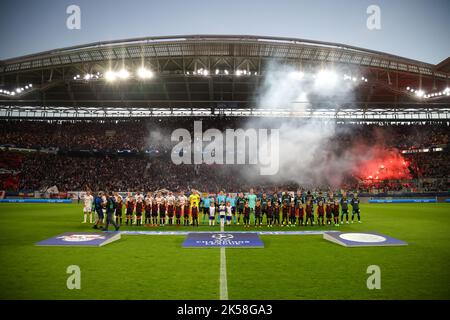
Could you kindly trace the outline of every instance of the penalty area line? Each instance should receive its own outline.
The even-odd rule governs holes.
[[[220,251],[220,300],[228,300],[227,275],[226,264],[226,248],[221,246]],[[224,227],[225,226],[221,225],[221,232],[224,232]]]

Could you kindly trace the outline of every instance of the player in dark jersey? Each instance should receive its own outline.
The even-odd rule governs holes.
[[[317,198],[319,199],[317,205],[317,210],[318,224],[320,225],[324,225],[324,217],[325,213],[324,202],[323,198]]]
[[[308,223],[309,220],[312,227],[314,222],[314,218],[313,211],[314,213],[312,202],[312,200],[311,199],[306,201],[306,207],[305,212],[306,210],[305,227]]]
[[[165,224],[166,215],[166,211],[167,207],[166,206],[166,202],[164,198],[163,198],[159,201],[161,201],[159,205],[159,223],[162,228]]]
[[[241,217],[242,217],[246,201],[242,192],[241,192],[236,199],[237,218],[237,225],[239,225],[241,221]]]
[[[282,213],[282,217],[281,226],[284,226],[288,224],[288,213],[289,209],[287,205],[287,203],[283,202],[282,205],[282,210],[281,208]]]
[[[193,226],[197,226],[198,228],[198,210],[197,206],[192,206],[191,214],[192,218],[192,224]]]
[[[343,192],[342,197],[340,201],[341,209],[341,220],[340,218],[342,225],[344,222],[344,214],[346,218],[346,223],[349,224],[348,209],[348,200],[346,194],[346,192]]]
[[[250,212],[251,212],[248,201],[246,201],[245,204],[243,212],[244,226],[246,228],[250,227],[249,226],[250,218]]]
[[[169,225],[172,225],[173,223],[173,219],[175,212],[175,205],[173,204],[168,204],[167,207],[167,212]]]
[[[121,225],[122,223],[122,216],[123,200],[121,195],[117,192],[114,193],[117,207],[116,208],[115,217],[116,215],[116,224]]]
[[[333,209],[332,204],[330,200],[328,200],[326,206],[326,224],[329,225],[330,225],[332,221],[332,217]]]
[[[179,226],[180,226],[181,222],[182,207],[180,201],[178,200],[177,199],[175,207],[175,211],[176,225]]]
[[[144,224],[150,224],[151,222],[152,203],[153,198],[151,192],[148,192],[146,198],[144,199],[145,205],[145,219]]]
[[[262,221],[264,220],[264,216],[266,216],[266,223],[267,221],[267,206],[269,199],[266,193],[263,193],[263,194],[260,200],[261,206],[261,221],[260,225],[262,225]]]
[[[158,213],[159,215],[158,209],[159,207],[155,197],[152,199],[151,206],[151,222],[152,226],[157,226],[158,222]]]
[[[333,217],[335,224],[335,226],[339,226],[339,203],[338,199],[335,199],[333,204]]]
[[[186,201],[183,207],[183,222],[184,226],[189,226],[189,218],[190,210],[189,203],[190,202]]]
[[[270,199],[267,203],[266,215],[267,217],[267,225],[268,227],[272,227],[273,215],[273,209],[271,200]]]
[[[261,228],[262,222],[262,216],[261,203],[259,199],[256,201],[255,208],[255,212],[254,210],[255,216],[255,227],[258,226],[260,226]]]
[[[303,204],[301,199],[300,197],[297,201],[296,210],[297,222],[298,220],[298,225],[303,225],[304,217],[304,209]]]
[[[289,207],[289,223],[293,228],[296,224],[296,213],[295,202],[293,201],[291,201],[291,203]]]
[[[351,201],[352,211],[352,224],[354,221],[354,217],[356,213],[358,220],[359,223],[361,223],[360,214],[360,207],[359,209],[360,200],[357,193],[355,193]]]
[[[141,200],[137,200],[135,206],[136,221],[136,225],[139,226],[141,225],[142,213],[144,209],[144,202]]]
[[[273,216],[273,224],[276,225],[280,225],[280,210],[279,203],[277,200],[274,204],[272,218]]]
[[[126,198],[126,225],[128,225],[130,223],[131,226],[133,223],[133,214],[135,206],[135,203],[134,198],[133,198],[131,193],[128,193],[128,195]]]

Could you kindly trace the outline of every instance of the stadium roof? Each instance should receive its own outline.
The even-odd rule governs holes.
[[[300,70],[312,71],[321,68],[335,68],[355,79],[368,79],[357,85],[354,99],[337,103],[332,106],[333,110],[357,110],[365,112],[400,109],[427,109],[444,110],[447,118],[450,99],[448,90],[450,77],[448,59],[437,65],[430,64],[380,52],[340,44],[299,39],[237,35],[192,35],[186,36],[151,37],[95,43],[53,50],[6,60],[0,62],[0,116],[16,115],[29,116],[46,111],[57,110],[80,117],[117,111],[119,115],[151,114],[156,110],[186,110],[191,113],[197,110],[215,111],[228,110],[246,110],[251,113],[256,107],[255,96],[270,63],[289,64]],[[119,70],[123,68],[132,73],[144,65],[154,76],[146,81],[132,76],[126,81],[106,82],[108,70]],[[330,105],[319,100],[309,106],[311,110],[330,109]]]

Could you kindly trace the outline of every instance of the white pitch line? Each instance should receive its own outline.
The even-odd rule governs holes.
[[[220,250],[220,300],[228,300],[227,275],[226,264],[226,258],[225,247],[221,247]],[[224,227],[225,226],[221,225],[221,232],[224,232]]]

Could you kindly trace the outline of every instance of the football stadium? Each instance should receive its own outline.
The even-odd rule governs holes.
[[[450,58],[432,64],[385,52],[339,43],[275,36],[197,34],[173,36],[155,36],[93,42],[0,60],[0,266],[1,300],[92,300],[401,300],[405,299],[450,300],[450,147]]]

